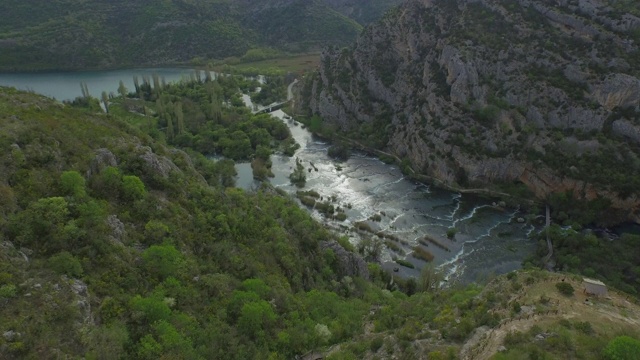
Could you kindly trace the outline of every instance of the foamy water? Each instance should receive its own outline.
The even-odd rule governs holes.
[[[421,269],[426,263],[411,256],[414,246],[420,246],[434,255],[434,262],[450,281],[470,282],[519,268],[523,259],[535,249],[535,242],[528,239],[528,235],[535,230],[534,226],[516,223],[515,219],[522,215],[517,210],[500,208],[492,205],[492,201],[472,195],[455,193],[406,179],[397,166],[385,164],[376,158],[362,153],[354,153],[347,162],[339,162],[327,157],[328,144],[293,122],[285,119],[286,114],[279,109],[271,114],[287,123],[294,137],[301,147],[293,157],[272,156],[274,177],[270,180],[273,185],[295,195],[296,190],[316,190],[325,200],[333,195],[338,199],[334,205],[342,207],[349,218],[343,222],[327,220],[317,211],[310,210],[314,218],[327,224],[349,238],[355,244],[363,237],[377,237],[372,234],[360,234],[352,228],[356,222],[366,221],[375,232],[381,231],[394,236],[401,241],[395,243],[403,249],[404,255],[385,248],[381,257],[383,267],[390,269],[397,268],[400,276],[418,276]],[[308,170],[306,186],[300,189],[290,184],[288,177],[295,166],[296,158],[300,159]],[[238,164],[238,186],[251,190],[259,184],[252,179],[250,164]],[[427,235],[443,245],[445,249],[428,242],[426,247],[418,242]],[[405,259],[415,265],[416,269],[410,269],[394,263],[395,258]],[[451,227],[458,229],[455,239],[448,239],[445,232]],[[370,221],[371,216],[381,215],[381,222]],[[313,171],[311,163],[319,170]]]

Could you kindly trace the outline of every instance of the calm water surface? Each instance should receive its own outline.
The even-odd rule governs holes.
[[[172,68],[160,68],[158,69],[133,69],[106,71],[68,72],[36,73],[0,73],[0,86],[6,86],[15,87],[21,90],[30,90],[61,101],[74,99],[82,95],[79,83],[86,82],[91,96],[99,97],[103,91],[116,93],[121,79],[130,92],[134,90],[133,76],[138,76],[141,83],[143,75],[151,78],[151,74],[157,74],[167,82],[178,81],[187,76],[195,70]]]

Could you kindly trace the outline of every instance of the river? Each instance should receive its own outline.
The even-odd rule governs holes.
[[[350,241],[355,245],[363,236],[376,237],[372,234],[359,233],[353,229],[354,223],[364,221],[376,232],[380,231],[395,236],[399,241],[393,241],[403,249],[400,253],[384,248],[381,259],[384,267],[392,272],[395,268],[402,277],[418,276],[420,270],[426,263],[411,256],[414,247],[418,246],[434,255],[434,262],[443,272],[449,281],[457,280],[465,283],[480,281],[520,268],[523,259],[534,252],[537,243],[529,239],[529,234],[537,229],[533,226],[516,222],[518,218],[526,215],[516,210],[494,206],[493,201],[470,194],[462,194],[415,182],[405,177],[397,166],[386,164],[376,158],[357,151],[345,162],[339,162],[328,157],[327,150],[330,145],[312,134],[282,111],[278,110],[270,114],[281,119],[288,125],[294,138],[302,146],[293,157],[272,155],[274,178],[270,179],[271,184],[293,195],[299,190],[315,190],[325,199],[333,197],[337,199],[335,205],[343,208],[348,217],[345,221],[328,220],[316,210],[310,210],[314,217],[339,232],[350,237]],[[249,190],[259,187],[259,182],[253,179],[250,163],[236,165],[238,173],[237,186]],[[296,159],[301,160],[307,169],[307,180],[304,188],[300,189],[291,184],[288,177],[295,166]],[[393,261],[395,257],[414,263],[415,269],[400,266]],[[449,239],[445,233],[451,227],[458,229],[454,239]],[[243,98],[248,107],[252,107],[250,99],[246,94]],[[425,236],[430,237],[443,246],[424,240]],[[381,216],[381,221],[368,220],[376,214]]]
[[[348,237],[355,244],[363,237],[352,228],[357,221],[366,221],[375,232],[380,231],[394,236],[402,250],[395,252],[385,248],[380,257],[384,267],[403,276],[417,276],[425,263],[410,255],[416,245],[433,254],[435,263],[446,275],[449,281],[459,280],[465,283],[484,279],[519,268],[523,259],[534,251],[536,244],[527,237],[535,228],[529,225],[517,223],[516,219],[524,215],[515,210],[493,206],[492,201],[469,194],[461,194],[414,182],[404,177],[397,166],[386,164],[366,154],[355,152],[347,162],[337,162],[327,156],[329,144],[314,136],[279,109],[272,114],[288,124],[294,137],[301,147],[292,158],[278,155],[272,156],[274,177],[270,180],[273,185],[294,195],[299,189],[289,183],[288,177],[295,165],[295,158],[300,159],[311,171],[307,173],[307,182],[303,190],[315,190],[325,198],[336,197],[336,204],[344,208],[348,218],[344,221],[327,220],[315,210],[309,210],[315,218]],[[0,85],[33,91],[60,100],[69,100],[81,95],[80,83],[85,81],[92,96],[98,96],[102,91],[115,92],[121,79],[129,90],[133,89],[133,76],[150,76],[155,73],[164,78],[167,82],[179,80],[193,71],[188,69],[132,69],[111,71],[65,73],[0,74]],[[237,186],[249,190],[259,185],[253,179],[250,164],[237,164],[238,175]],[[415,265],[415,269],[397,265],[394,258],[404,259]],[[454,239],[447,239],[446,232],[451,227],[458,229]],[[380,215],[380,221],[367,220],[374,215]],[[434,240],[420,242],[426,235]],[[311,163],[318,169],[313,170]]]

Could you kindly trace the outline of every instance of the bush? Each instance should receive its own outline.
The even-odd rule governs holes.
[[[584,322],[576,322],[574,325],[575,328],[579,331],[585,334],[589,335],[594,333],[594,331],[590,322]]]
[[[434,260],[434,255],[430,252],[424,249],[419,246],[415,246],[413,250],[412,256],[415,258],[422,260],[426,262],[430,262]]]
[[[604,350],[604,358],[610,360],[631,360],[638,359],[638,354],[640,354],[640,341],[636,339],[632,338],[628,336],[619,336],[610,341]]]
[[[375,353],[383,346],[384,342],[384,338],[379,336],[372,339],[370,345],[370,350],[374,353]]]
[[[68,252],[64,251],[52,256],[49,260],[49,266],[55,271],[59,274],[63,275],[67,275],[71,277],[77,278],[83,276],[83,269],[80,261]]]
[[[62,188],[65,194],[65,195],[80,196],[84,195],[86,191],[85,184],[85,178],[76,171],[67,171],[63,172],[60,178]]]
[[[512,309],[514,313],[520,313],[521,311],[521,304],[520,306],[519,302],[515,301],[512,305]]]
[[[8,285],[4,285],[0,286],[0,299],[3,298],[10,298],[15,297],[17,293],[17,289],[15,285],[11,284],[6,284]]]
[[[453,239],[455,236],[457,232],[457,229],[453,227],[447,229],[447,233],[446,234],[449,239]]]
[[[402,259],[396,259],[395,262],[400,265],[409,268],[414,269],[415,267],[412,263],[406,260]]]
[[[574,289],[572,285],[566,282],[560,282],[555,285],[559,292],[564,295],[567,296],[572,296],[574,293]]]
[[[146,192],[144,183],[137,176],[131,175],[127,175],[122,177],[122,194],[124,198],[129,201],[133,201],[141,199],[145,196]]]
[[[333,145],[329,148],[327,153],[329,157],[339,160],[344,161],[348,160],[350,155],[350,151],[348,147],[344,145]]]

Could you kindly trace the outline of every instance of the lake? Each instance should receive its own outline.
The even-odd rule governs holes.
[[[86,83],[91,95],[99,98],[103,91],[117,93],[119,82],[123,81],[129,91],[134,91],[133,77],[138,75],[141,83],[143,75],[150,77],[155,74],[169,82],[178,81],[187,76],[195,70],[184,68],[159,68],[157,69],[131,69],[104,71],[70,72],[32,73],[0,73],[0,85],[12,87],[22,90],[32,91],[61,101],[72,100],[81,95],[80,82]]]

